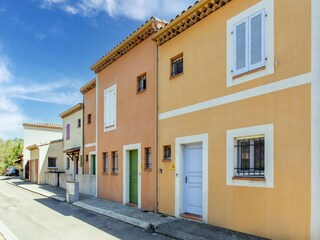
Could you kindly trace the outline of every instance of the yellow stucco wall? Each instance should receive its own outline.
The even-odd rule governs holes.
[[[160,185],[159,192],[159,211],[171,215],[175,215],[175,172],[170,168],[175,162],[175,138],[208,133],[208,223],[219,226],[274,239],[310,239],[310,91],[310,84],[304,85],[235,102],[162,120],[159,124],[159,151],[160,167],[163,171],[159,176]],[[256,0],[233,0],[221,9],[196,24],[160,47],[160,65],[159,100],[160,114],[165,112],[256,87],[310,72],[311,67],[310,42],[310,28],[311,24],[310,1],[293,1],[274,0],[274,60],[278,62],[273,74],[231,87],[226,86],[226,58],[227,36],[226,32],[227,20],[260,1]],[[265,124],[274,124],[274,188],[266,188],[230,186],[226,185],[226,130],[255,126]],[[184,57],[184,73],[177,78],[169,79],[171,58],[182,52]],[[172,145],[172,162],[161,162],[163,154],[162,148],[165,145]]]

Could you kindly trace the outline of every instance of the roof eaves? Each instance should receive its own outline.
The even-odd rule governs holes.
[[[65,111],[59,115],[59,117],[64,118],[73,114],[74,113],[79,111],[79,110],[83,109],[83,103],[79,103],[74,106]]]

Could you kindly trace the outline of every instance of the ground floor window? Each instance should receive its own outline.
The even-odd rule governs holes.
[[[104,152],[103,155],[103,173],[106,174],[108,173],[108,152]]]
[[[235,144],[236,162],[234,170],[235,170],[235,176],[243,176],[248,177],[246,176],[263,177],[264,175],[264,170],[265,166],[264,162],[265,158],[264,159],[265,154],[264,149],[265,151],[264,144],[264,136],[257,137],[252,137],[237,139],[235,139]]]
[[[70,168],[70,159],[68,156],[66,159],[66,170],[69,170]]]
[[[112,151],[112,173],[113,173],[117,174],[118,172],[118,152],[114,151],[113,153]]]
[[[48,157],[48,168],[56,168],[57,165],[56,164],[57,158],[53,157]]]

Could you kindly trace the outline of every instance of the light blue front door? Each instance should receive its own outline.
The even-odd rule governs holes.
[[[202,144],[191,144],[189,145],[185,145],[184,152],[184,204],[185,212],[202,216],[202,199],[203,195],[202,190]]]

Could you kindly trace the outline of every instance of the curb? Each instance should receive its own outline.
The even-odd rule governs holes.
[[[61,202],[66,202],[66,199],[65,198],[54,195],[50,195],[46,194],[36,191],[35,191],[31,189],[27,188],[17,185],[12,182],[8,181],[5,182],[13,186],[18,187],[25,190],[41,195],[46,197],[54,199]]]
[[[140,220],[133,218],[120,214],[107,210],[101,209],[84,203],[78,202],[76,202],[72,204],[83,209],[96,213],[124,222],[143,229],[146,230],[150,228],[151,227],[150,223]]]

